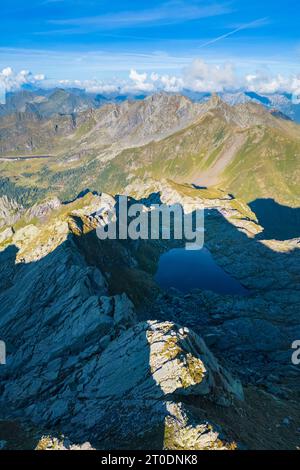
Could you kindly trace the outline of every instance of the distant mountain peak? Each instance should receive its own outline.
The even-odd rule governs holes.
[[[212,93],[210,100],[209,98],[210,103],[216,106],[223,104],[224,102],[221,98],[219,94],[215,93]]]

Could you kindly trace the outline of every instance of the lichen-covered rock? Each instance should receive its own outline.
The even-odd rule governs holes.
[[[0,232],[0,244],[8,240],[12,239],[14,233],[12,228],[10,227],[8,227]]]
[[[237,446],[235,442],[225,441],[223,437],[220,436],[220,429],[218,431],[214,425],[206,421],[199,423],[187,411],[182,403],[168,403],[167,407],[169,414],[165,420],[165,427],[164,448],[168,450],[184,450],[188,449],[197,450],[234,450]]]
[[[180,328],[171,323],[158,323],[154,322],[150,324],[147,334],[147,338],[150,345],[150,364],[153,377],[156,382],[165,394],[171,393],[175,392],[180,395],[192,394],[199,395],[208,395],[216,401],[220,401],[224,404],[227,398],[234,396],[239,399],[243,400],[243,394],[242,387],[239,381],[233,379],[219,364],[202,339],[187,328]]]
[[[50,436],[42,436],[36,446],[35,450],[40,451],[58,451],[75,450],[86,451],[95,450],[88,441],[82,444],[74,444],[70,442],[70,440],[62,437],[60,438],[56,437]]]

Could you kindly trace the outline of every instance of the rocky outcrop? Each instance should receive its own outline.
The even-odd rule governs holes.
[[[36,445],[35,450],[40,451],[75,451],[73,450],[80,451],[88,451],[95,450],[88,441],[82,444],[73,444],[69,439],[65,439],[61,437],[59,438],[52,436],[42,436]]]
[[[81,228],[86,224],[86,232],[96,227],[91,215],[96,213],[100,208],[105,209],[111,209],[115,203],[114,198],[105,194],[100,196],[89,193],[83,199],[79,199],[64,205],[56,198],[44,201],[43,203],[36,205],[26,211],[19,213],[18,224],[7,228],[0,232],[0,240],[2,240],[3,249],[11,243],[18,249],[16,260],[26,262],[36,261],[47,255],[66,240],[70,231],[77,234],[81,234]],[[76,220],[80,222],[80,227],[76,225]]]
[[[200,422],[191,416],[182,403],[168,403],[167,405],[168,415],[165,421],[165,438],[164,443],[165,449],[178,450],[184,450],[188,449],[199,450],[235,450],[238,445],[234,442],[225,442],[221,439],[220,432],[210,423],[206,421]]]
[[[24,212],[24,208],[14,200],[10,199],[6,196],[2,196],[1,198],[0,196],[0,229],[5,226],[12,225],[21,217],[23,212]]]
[[[42,219],[42,220],[46,217],[54,210],[56,210],[60,208],[61,204],[60,200],[56,197],[52,199],[51,199],[39,204],[34,205],[34,206],[27,211],[26,216],[27,219],[30,220],[34,218]]]
[[[211,212],[216,211],[220,214],[240,231],[253,238],[264,230],[258,223],[255,213],[251,211],[250,207],[241,200],[235,198],[224,191],[216,188],[198,188],[194,185],[182,184],[178,184],[170,180],[165,180],[159,181],[148,178],[142,183],[132,183],[126,187],[126,193],[138,199],[141,198],[145,204],[157,203],[157,201],[152,201],[152,197],[159,194],[159,202],[168,205],[180,204],[185,213],[190,213],[198,209],[206,210],[206,216]]]

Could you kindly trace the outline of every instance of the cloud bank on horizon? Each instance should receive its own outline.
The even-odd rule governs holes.
[[[44,88],[58,87],[65,88],[77,87],[91,93],[110,94],[118,93],[123,94],[154,93],[160,91],[171,93],[179,93],[185,90],[202,93],[246,91],[267,94],[282,92],[300,94],[300,74],[294,74],[286,76],[280,74],[274,75],[267,69],[262,69],[255,72],[242,75],[238,73],[233,64],[229,63],[221,64],[210,64],[201,59],[194,59],[190,65],[182,69],[181,74],[177,75],[142,72],[132,69],[128,73],[128,79],[115,78],[110,80],[84,79],[86,80],[68,79],[51,80],[47,78],[45,74],[34,74],[26,70],[15,72],[11,67],[7,67],[0,71],[0,87],[5,88],[7,92],[19,90],[29,85]]]

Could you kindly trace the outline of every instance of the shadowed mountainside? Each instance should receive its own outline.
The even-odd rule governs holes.
[[[300,237],[300,208],[293,208],[281,205],[271,199],[259,199],[250,203],[249,206],[255,213],[258,219],[259,224],[263,226],[264,230],[260,237],[264,239],[268,239],[285,240]]]

